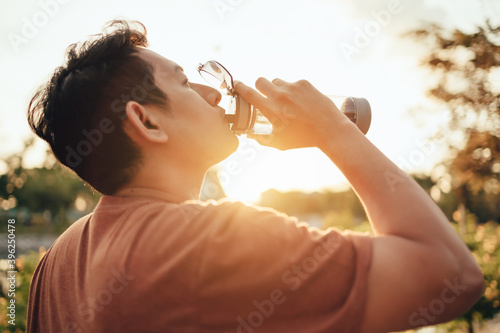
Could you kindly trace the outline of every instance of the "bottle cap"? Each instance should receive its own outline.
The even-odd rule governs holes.
[[[371,108],[369,102],[364,98],[357,97],[353,97],[353,99],[355,103],[357,111],[356,124],[359,129],[366,135],[370,127],[371,121]]]

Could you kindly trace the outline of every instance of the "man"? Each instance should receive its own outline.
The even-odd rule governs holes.
[[[224,119],[224,110],[219,107],[220,94],[210,87],[189,82],[179,65],[147,49],[145,30],[140,24],[117,21],[110,24],[112,30],[79,47],[74,45],[70,48],[66,65],[58,68],[50,81],[36,93],[29,107],[28,120],[35,132],[49,143],[57,158],[104,195],[93,213],[77,221],[61,235],[41,260],[33,277],[29,299],[28,332],[384,332],[434,324],[452,319],[467,310],[483,292],[482,272],[440,210],[424,191],[388,159],[323,95],[308,82],[258,79],[255,90],[238,81],[235,87],[239,94],[271,119],[287,119],[286,124],[265,144],[280,149],[319,147],[348,178],[363,203],[376,235],[372,237],[346,232],[313,229],[277,212],[227,201],[202,203],[197,201],[204,176],[208,168],[229,156],[239,143]]]

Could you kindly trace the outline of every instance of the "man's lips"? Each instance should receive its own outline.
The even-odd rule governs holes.
[[[223,108],[219,106],[218,108],[222,118],[224,121],[226,118],[225,109],[223,109]]]

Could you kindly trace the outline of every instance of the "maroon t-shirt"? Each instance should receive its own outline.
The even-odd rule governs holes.
[[[372,240],[369,236],[330,229],[323,231],[272,210],[226,201],[201,203],[197,202],[171,203],[156,199],[103,196],[92,214],[77,221],[60,236],[40,261],[31,284],[28,313],[28,332],[58,333],[109,332],[229,332],[247,333],[260,332],[358,332],[364,315],[367,293],[367,277],[371,262]]]

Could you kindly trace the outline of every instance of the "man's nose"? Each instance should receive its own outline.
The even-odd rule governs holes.
[[[200,84],[195,84],[191,83],[192,89],[193,89],[203,98],[210,104],[214,106],[218,105],[221,100],[222,96],[220,92],[216,89],[212,88],[212,87]]]

